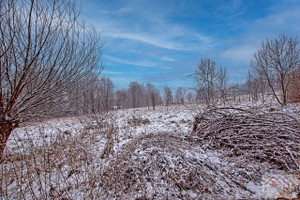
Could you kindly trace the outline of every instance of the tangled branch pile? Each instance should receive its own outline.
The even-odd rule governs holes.
[[[149,122],[151,121],[147,118],[143,119],[144,118],[138,118],[134,116],[133,117],[128,119],[128,123],[129,125],[133,125],[138,126],[143,124],[144,125],[151,123]]]
[[[196,116],[193,129],[194,133],[197,134],[197,138],[203,148],[222,150],[223,153],[230,157],[239,157],[245,163],[253,162],[257,163],[257,168],[261,167],[261,165],[266,164],[272,169],[283,170],[290,172],[295,172],[299,170],[300,146],[300,126],[299,119],[282,113],[268,112],[253,112],[250,110],[235,108],[216,108],[204,112]],[[297,118],[299,115],[295,114]]]
[[[114,159],[109,164],[102,176],[100,183],[102,186],[102,197],[105,199],[198,199],[212,199],[243,198],[247,199],[253,197],[255,198],[256,193],[246,188],[243,183],[247,184],[250,180],[246,173],[242,174],[243,169],[231,168],[229,163],[225,161],[221,161],[217,155],[209,151],[204,151],[193,139],[169,133],[160,133],[158,134],[151,134],[137,138],[123,146],[120,154]]]

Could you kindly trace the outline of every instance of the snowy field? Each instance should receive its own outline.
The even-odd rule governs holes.
[[[299,104],[282,109],[270,103],[265,105],[245,103],[234,107],[256,113],[281,113],[280,121],[274,116],[274,123],[281,122],[286,125],[275,127],[274,130],[290,131],[293,135],[292,139],[286,138],[281,141],[286,143],[286,153],[277,152],[288,160],[282,164],[277,162],[276,154],[272,160],[260,159],[253,161],[251,155],[260,151],[259,149],[251,149],[238,153],[233,151],[222,143],[217,143],[218,136],[210,137],[200,134],[213,133],[211,126],[201,124],[207,121],[209,125],[213,123],[204,117],[200,124],[200,128],[195,126],[195,116],[206,111],[205,106],[193,105],[177,105],[166,107],[158,107],[154,110],[145,108],[111,111],[110,113],[87,116],[59,118],[29,123],[15,130],[9,140],[6,151],[6,159],[1,165],[1,193],[3,199],[261,199],[263,190],[262,177],[266,172],[287,173],[299,173],[299,144],[300,140],[299,119]],[[249,128],[252,122],[259,123],[258,119],[248,115],[243,118],[245,125],[237,124]],[[238,116],[242,114],[234,110],[227,109],[223,112],[228,116]],[[268,114],[268,118],[258,118],[269,120],[267,128],[274,125]],[[233,132],[225,132],[220,130],[220,134],[224,134],[224,138]],[[251,133],[261,129],[253,127]],[[241,134],[249,134],[246,129]],[[240,151],[239,140],[236,145]],[[291,117],[285,118],[281,117],[287,115]],[[245,163],[245,159],[250,161]]]

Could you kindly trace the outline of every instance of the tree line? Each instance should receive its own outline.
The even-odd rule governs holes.
[[[113,81],[107,77],[95,77],[92,79],[86,79],[84,81],[74,85],[74,89],[66,94],[59,103],[60,109],[57,109],[56,116],[77,115],[95,113],[106,112],[110,110],[146,107],[155,110],[157,105],[164,105],[168,106],[174,104],[195,103],[196,99],[193,91],[189,91],[187,88],[179,87],[173,92],[169,86],[165,86],[161,92],[155,85],[149,83],[145,84],[134,81],[130,83],[127,89],[117,89],[116,91]],[[80,91],[78,88],[80,83]]]
[[[218,101],[221,101],[224,105],[229,100],[233,98],[234,101],[242,95],[247,95],[249,100],[256,101],[260,100],[264,103],[266,95],[272,95],[281,106],[285,106],[290,102],[300,102],[300,69],[299,54],[300,50],[299,45],[299,41],[297,37],[289,37],[284,34],[282,34],[276,38],[263,41],[260,49],[255,52],[251,61],[250,69],[248,73],[247,81],[241,85],[236,84],[232,85],[228,85],[228,75],[226,67],[218,66],[215,61],[210,58],[202,58],[200,63],[194,72],[190,77],[194,78],[195,85],[194,89],[199,99],[208,106],[215,106]]]

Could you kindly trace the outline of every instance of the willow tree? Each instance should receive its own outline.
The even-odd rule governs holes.
[[[56,104],[56,99],[61,98],[71,89],[73,85],[79,82],[84,78],[100,71],[98,66],[101,58],[101,45],[100,35],[91,27],[85,27],[78,22],[79,13],[74,2],[65,0],[52,0],[48,1],[40,0],[2,0],[0,10],[0,64],[1,68],[0,75],[0,157],[1,160],[8,139],[14,128],[18,127],[21,123],[34,117],[38,117],[47,114]]]

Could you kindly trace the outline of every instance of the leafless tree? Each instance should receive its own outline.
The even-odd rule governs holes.
[[[78,113],[83,114],[90,113],[90,112],[94,113],[99,111],[99,106],[98,102],[99,98],[99,80],[97,76],[89,76],[87,77],[86,77],[80,82],[79,91],[75,90],[79,88],[74,88],[72,91],[72,98],[75,98],[79,100],[77,103],[78,103],[77,107],[79,107]],[[70,105],[71,109],[75,109],[72,107],[76,107],[76,105]]]
[[[123,108],[121,109],[128,108],[128,95],[127,90],[117,90],[116,93],[116,106],[119,108],[117,109]]]
[[[156,105],[158,105],[162,104],[162,98],[160,92],[156,89],[154,85],[150,83],[146,84],[146,86],[137,82],[138,81],[133,81],[135,82],[131,82],[128,89],[118,90],[115,92],[116,97],[115,101],[118,108],[131,108],[146,107],[150,108],[151,105],[154,110],[155,110]]]
[[[187,99],[188,103],[192,103],[194,100],[194,94],[192,92],[188,92],[190,93],[187,93]]]
[[[99,78],[96,73],[95,75],[90,75],[85,77],[79,82],[73,85],[71,90],[67,92],[66,93],[64,97],[63,95],[64,102],[63,100],[60,104],[60,109],[56,109],[54,117],[55,116],[59,116],[72,115],[92,113],[97,113],[104,110],[103,109],[101,103],[102,92],[103,92],[100,86],[100,82]]]
[[[176,103],[180,104],[184,104],[185,102],[185,97],[187,90],[188,89],[180,87],[176,90],[175,97]]]
[[[265,97],[267,90],[267,81],[263,75],[261,74],[259,74],[256,80],[257,80],[258,84],[259,91],[261,98],[262,102],[265,102]]]
[[[217,68],[216,62],[209,58],[202,58],[200,63],[197,67],[195,71],[192,75],[196,83],[196,88],[199,98],[202,94],[204,96],[207,106],[214,105],[215,105],[216,86],[217,72],[216,70]]]
[[[164,92],[165,102],[166,106],[167,106],[171,105],[173,101],[173,97],[172,90],[167,86],[164,87]]]
[[[158,92],[155,87],[155,86],[149,83],[146,86],[146,95],[148,110],[151,104],[152,107],[154,111],[155,109],[155,107],[158,102],[157,96],[157,92]]]
[[[294,72],[290,74],[291,82],[288,89],[288,97],[290,102],[300,102],[300,65],[298,65],[297,70]]]
[[[156,89],[153,95],[152,96],[152,106],[155,111],[155,106],[158,105],[164,104],[163,103],[163,99],[159,90]]]
[[[151,104],[154,111],[155,109],[155,107],[157,103],[157,97],[156,93],[157,95],[156,91],[152,91],[154,92],[151,92],[150,96],[151,94],[150,99],[151,97]]]
[[[268,85],[271,89],[274,96],[280,105],[285,106],[288,101],[288,89],[291,81],[290,74],[294,72],[296,68],[299,63],[299,56],[300,50],[298,46],[299,41],[295,36],[295,38],[287,36],[283,34],[278,37],[274,39],[266,39],[266,41],[263,41],[261,47],[254,55],[254,57],[251,62],[252,69],[259,74],[263,75],[267,81]],[[277,90],[282,94],[278,95]]]
[[[114,101],[114,85],[110,78],[104,77],[103,76],[100,80],[100,92],[101,96],[100,99],[102,107],[102,108],[104,111],[108,111],[112,109]]]
[[[249,96],[249,100],[256,101],[258,100],[259,85],[257,80],[258,79],[254,77],[253,72],[252,74],[249,70],[248,74],[247,81],[246,80],[247,89]]]
[[[146,101],[148,109],[150,108],[151,102],[152,92],[153,94],[155,90],[155,86],[150,83],[147,83],[146,86]]]
[[[143,106],[144,94],[143,88],[142,85],[135,81],[136,82],[131,82],[129,86],[129,90],[128,91],[130,100],[131,104],[130,102],[131,107],[135,108]]]
[[[241,89],[239,84],[234,84],[230,86],[229,89],[229,96],[230,96],[232,101],[235,102],[241,102]]]
[[[0,64],[1,68],[0,75],[0,115],[1,119],[0,140],[0,158],[2,157],[7,141],[13,129],[19,125],[21,121],[27,120],[33,117],[37,117],[45,114],[57,104],[56,99],[65,95],[74,85],[84,78],[94,73],[99,73],[99,63],[101,56],[101,48],[102,46],[99,34],[92,28],[88,28],[78,23],[78,18],[79,14],[75,4],[71,1],[57,0],[46,1],[40,0],[1,0],[0,23]]]
[[[250,100],[254,101],[258,101],[260,98],[263,103],[265,100],[265,95],[267,91],[267,86],[266,82],[265,77],[260,74],[254,73],[252,72],[254,71],[248,71],[248,73],[247,80],[245,84],[248,96],[249,96],[249,102]]]
[[[220,66],[219,69],[219,71],[217,75],[217,85],[216,83],[218,94],[219,92],[219,96],[223,103],[225,105],[227,101],[228,89],[228,76],[227,69],[224,67]]]

